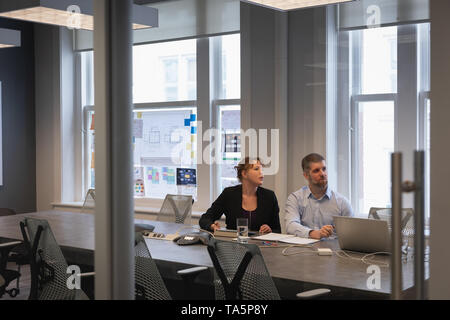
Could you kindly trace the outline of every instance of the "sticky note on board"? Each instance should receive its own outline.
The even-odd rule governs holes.
[[[184,119],[184,126],[190,126],[191,119]]]
[[[197,127],[191,127],[191,134],[196,134],[197,132]]]
[[[140,119],[142,118],[142,112],[138,112],[137,114],[137,118]]]
[[[96,114],[92,113],[92,118],[91,123],[90,130],[95,130],[95,115]]]
[[[191,114],[190,117],[190,121],[193,121],[191,122],[196,121],[196,114]]]

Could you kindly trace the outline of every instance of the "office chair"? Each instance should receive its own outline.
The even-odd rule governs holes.
[[[141,232],[135,232],[135,292],[136,300],[170,300],[171,297],[167,289],[147,246],[144,238]],[[192,284],[197,275],[209,268],[206,267],[195,267],[177,271],[177,273],[183,280],[185,288],[189,289],[192,288]]]
[[[14,292],[15,296],[20,293],[20,281],[21,267],[29,264],[30,256],[25,244],[21,242],[11,249],[7,258],[7,262],[14,262],[17,266],[17,271],[19,275],[16,279],[16,289]],[[6,208],[0,208],[0,216],[8,216],[17,214],[14,209]]]
[[[214,281],[216,300],[281,300],[278,292],[265,264],[259,248],[253,244],[241,244],[233,242],[217,240],[213,238],[208,245],[208,252],[215,268]]]
[[[46,300],[88,300],[87,295],[80,289],[74,289],[72,290],[67,287],[67,281],[70,274],[67,273],[68,267],[67,263],[47,221],[31,218],[25,218],[20,224],[21,229],[24,241],[29,249],[31,258],[30,262],[31,278],[31,286],[29,299]],[[92,273],[85,275],[94,275]],[[79,276],[83,277],[84,273]]]
[[[158,214],[157,221],[173,222],[183,224],[191,224],[192,206],[193,202],[192,196],[188,195],[177,195],[167,194],[165,198],[161,208]]]
[[[414,236],[414,219],[412,218],[414,214],[414,210],[411,208],[403,208],[402,211],[402,224],[401,222],[402,235],[404,239],[402,249],[403,253],[407,253]],[[371,219],[384,220],[388,222],[389,230],[391,230],[391,222],[392,208],[386,208],[370,207],[368,218]]]
[[[280,296],[271,276],[268,271],[261,253],[257,245],[253,244],[242,244],[234,242],[219,240],[212,238],[208,245],[208,252],[215,268],[214,281],[216,300],[280,300]],[[297,294],[297,298],[302,299],[313,299],[330,294],[330,289],[316,289],[307,291]]]
[[[22,243],[19,241],[14,241],[12,242],[0,243],[0,299],[6,292],[12,297],[16,297],[20,291],[18,287],[18,280],[21,275],[18,271],[12,270],[7,269],[6,267],[9,255],[10,250]],[[12,281],[17,280],[17,287],[7,290],[7,288]]]

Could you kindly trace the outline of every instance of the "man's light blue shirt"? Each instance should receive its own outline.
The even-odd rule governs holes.
[[[349,201],[344,197],[338,193],[333,191],[328,187],[326,192],[321,199],[316,199],[307,185],[290,194],[287,200],[285,208],[285,216],[286,230],[288,234],[293,234],[300,237],[308,238],[310,230],[319,230],[325,225],[334,225],[333,216],[353,216],[353,212]]]

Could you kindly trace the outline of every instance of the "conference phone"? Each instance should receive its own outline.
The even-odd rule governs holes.
[[[172,241],[176,242],[179,245],[187,245],[202,244],[207,245],[211,237],[210,233],[204,232],[194,232],[186,234],[177,237]]]

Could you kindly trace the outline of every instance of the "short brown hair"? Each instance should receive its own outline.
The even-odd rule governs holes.
[[[237,171],[237,178],[238,178],[241,183],[242,181],[242,172],[250,169],[258,162],[262,163],[261,162],[259,157],[255,158],[245,157],[238,165],[234,167]]]
[[[310,153],[312,154],[309,154],[302,159],[302,166],[303,172],[308,172],[306,171],[310,169],[310,163],[313,162],[320,162],[325,160],[325,158],[319,154],[315,153]]]

